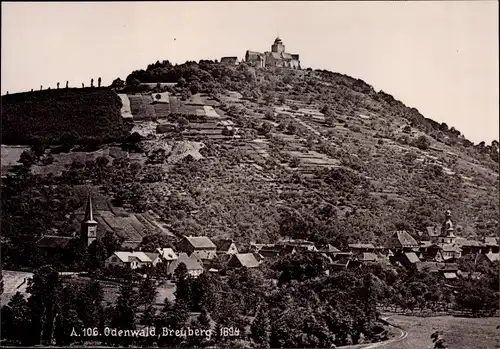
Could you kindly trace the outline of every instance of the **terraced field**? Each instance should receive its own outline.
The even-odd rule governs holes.
[[[152,103],[153,102],[152,98],[150,94],[136,94],[134,95],[128,95],[130,102],[131,113],[133,114],[134,120],[139,121],[151,121],[156,120],[156,116],[154,107]]]

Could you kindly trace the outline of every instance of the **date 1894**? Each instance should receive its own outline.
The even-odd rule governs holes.
[[[220,327],[217,332],[209,329],[195,329],[191,328],[173,329],[166,327],[161,328],[161,330],[158,334],[155,328],[146,328],[139,330],[132,330],[130,329],[124,330],[106,327],[102,332],[95,328],[72,329],[70,336],[75,337],[99,337],[103,336],[108,337],[156,337],[173,336],[178,337],[201,336],[205,336],[209,338],[214,335],[222,337],[240,337],[240,329],[230,326],[232,327]]]

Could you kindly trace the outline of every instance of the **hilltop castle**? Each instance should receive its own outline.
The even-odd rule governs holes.
[[[279,37],[277,37],[271,47],[271,52],[266,52],[262,53],[247,50],[245,57],[245,61],[251,64],[255,67],[282,67],[294,69],[301,69],[300,65],[299,54],[292,54],[285,52],[285,46],[282,41]]]

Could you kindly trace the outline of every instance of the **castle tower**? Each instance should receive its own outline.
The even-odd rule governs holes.
[[[274,43],[271,48],[271,52],[282,54],[284,51],[285,53],[285,47],[282,41],[279,37],[277,37],[274,42]]]
[[[94,220],[93,216],[92,199],[90,191],[89,193],[85,211],[85,215],[84,219],[81,224],[81,238],[84,243],[88,246],[97,238],[97,227],[98,223]]]
[[[439,239],[441,243],[454,244],[456,237],[454,233],[454,230],[453,223],[451,220],[451,211],[447,209],[446,213],[446,217],[441,229],[441,233]]]

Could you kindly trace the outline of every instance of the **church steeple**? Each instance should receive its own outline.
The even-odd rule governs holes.
[[[84,222],[93,222],[98,223],[93,219],[93,215],[92,198],[90,190],[89,192],[86,206],[85,213]]]
[[[91,244],[97,237],[97,227],[98,223],[94,219],[93,215],[92,198],[90,190],[88,196],[86,206],[84,219],[81,224],[81,237],[83,241],[87,246]]]
[[[440,237],[442,243],[446,243],[453,244],[455,240],[456,237],[454,233],[454,228],[453,223],[451,219],[451,211],[447,210],[445,214],[445,219],[442,225]]]

